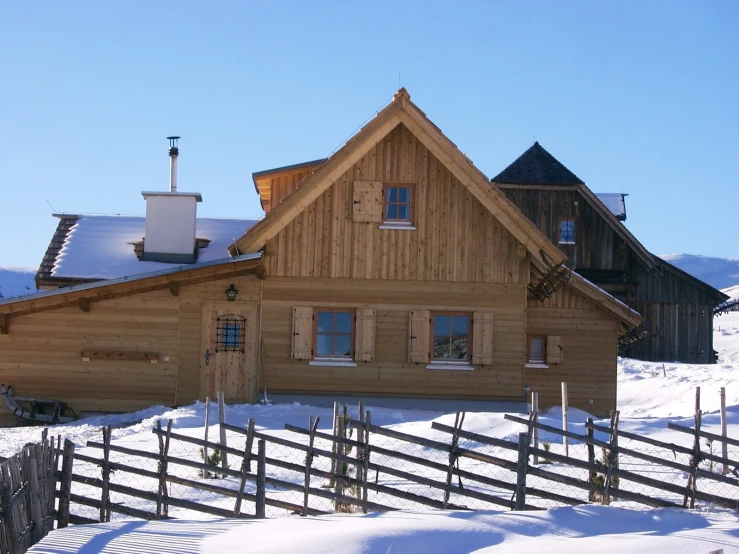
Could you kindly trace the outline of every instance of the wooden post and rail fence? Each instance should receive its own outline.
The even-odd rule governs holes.
[[[624,501],[655,507],[695,507],[697,501],[739,510],[739,460],[701,448],[701,439],[739,448],[739,440],[702,430],[698,390],[694,427],[668,423],[669,430],[693,436],[692,448],[665,442],[619,429],[619,412],[613,412],[607,426],[587,420],[584,435],[541,423],[536,409],[527,417],[505,415],[505,419],[523,425],[516,440],[505,440],[464,430],[465,413],[458,413],[452,426],[433,421],[431,427],[442,440],[408,434],[372,424],[372,414],[360,404],[355,420],[337,407],[332,432],[318,430],[319,418],[311,418],[307,428],[285,424],[290,434],[278,436],[258,430],[252,418],[245,428],[225,423],[223,406],[219,406],[220,437],[219,443],[173,431],[171,420],[163,427],[160,421],[152,431],[157,437],[157,453],[111,444],[111,427],[102,429],[102,441],[88,441],[86,454],[76,452],[73,442],[43,438],[41,443],[25,447],[21,453],[0,463],[0,553],[21,554],[54,527],[110,521],[113,514],[149,520],[187,516],[189,511],[230,518],[265,518],[269,508],[307,516],[333,512],[366,512],[423,507],[438,509],[486,509],[535,510],[549,506]],[[640,472],[621,463],[623,457],[688,476],[684,484],[658,478],[654,472]],[[543,434],[567,439],[567,450],[555,453],[542,438]],[[203,449],[199,459],[184,457],[172,445],[189,445]],[[242,448],[226,445],[226,432],[242,438]],[[674,459],[644,451],[643,445],[673,453]],[[152,486],[128,486],[126,476],[136,476]],[[219,451],[222,456],[216,466],[203,453]],[[698,484],[720,483],[722,495]],[[182,470],[198,472],[199,479],[184,475]],[[239,468],[221,463],[225,456]],[[200,502],[196,492],[210,495]],[[677,460],[677,454],[689,460],[686,464]],[[602,449],[602,459],[595,455],[596,449]],[[100,455],[90,455],[89,449],[98,450]]]

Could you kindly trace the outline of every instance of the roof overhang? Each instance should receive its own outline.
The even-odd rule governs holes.
[[[29,295],[0,300],[0,315],[6,318],[76,305],[126,296],[132,294],[166,289],[175,290],[176,287],[235,276],[251,274],[255,272],[262,256],[261,251],[232,258],[133,276],[87,283]]]

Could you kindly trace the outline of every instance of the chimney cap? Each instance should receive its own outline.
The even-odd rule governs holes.
[[[170,150],[169,148],[170,155],[174,154],[178,154],[178,143],[177,141],[182,137],[178,136],[168,136],[167,139],[169,140],[170,146]]]

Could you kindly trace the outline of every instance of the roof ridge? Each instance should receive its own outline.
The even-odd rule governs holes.
[[[498,183],[530,185],[581,185],[585,183],[536,141],[533,145],[490,181]]]

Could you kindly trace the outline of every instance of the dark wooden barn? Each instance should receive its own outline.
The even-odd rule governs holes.
[[[623,194],[596,194],[537,142],[491,181],[568,256],[567,263],[572,269],[642,314],[645,322],[630,339],[624,340],[619,348],[622,355],[649,361],[679,361],[689,363],[714,363],[716,359],[713,349],[713,309],[728,298],[725,294],[652,254],[632,235],[622,222],[626,217]]]

